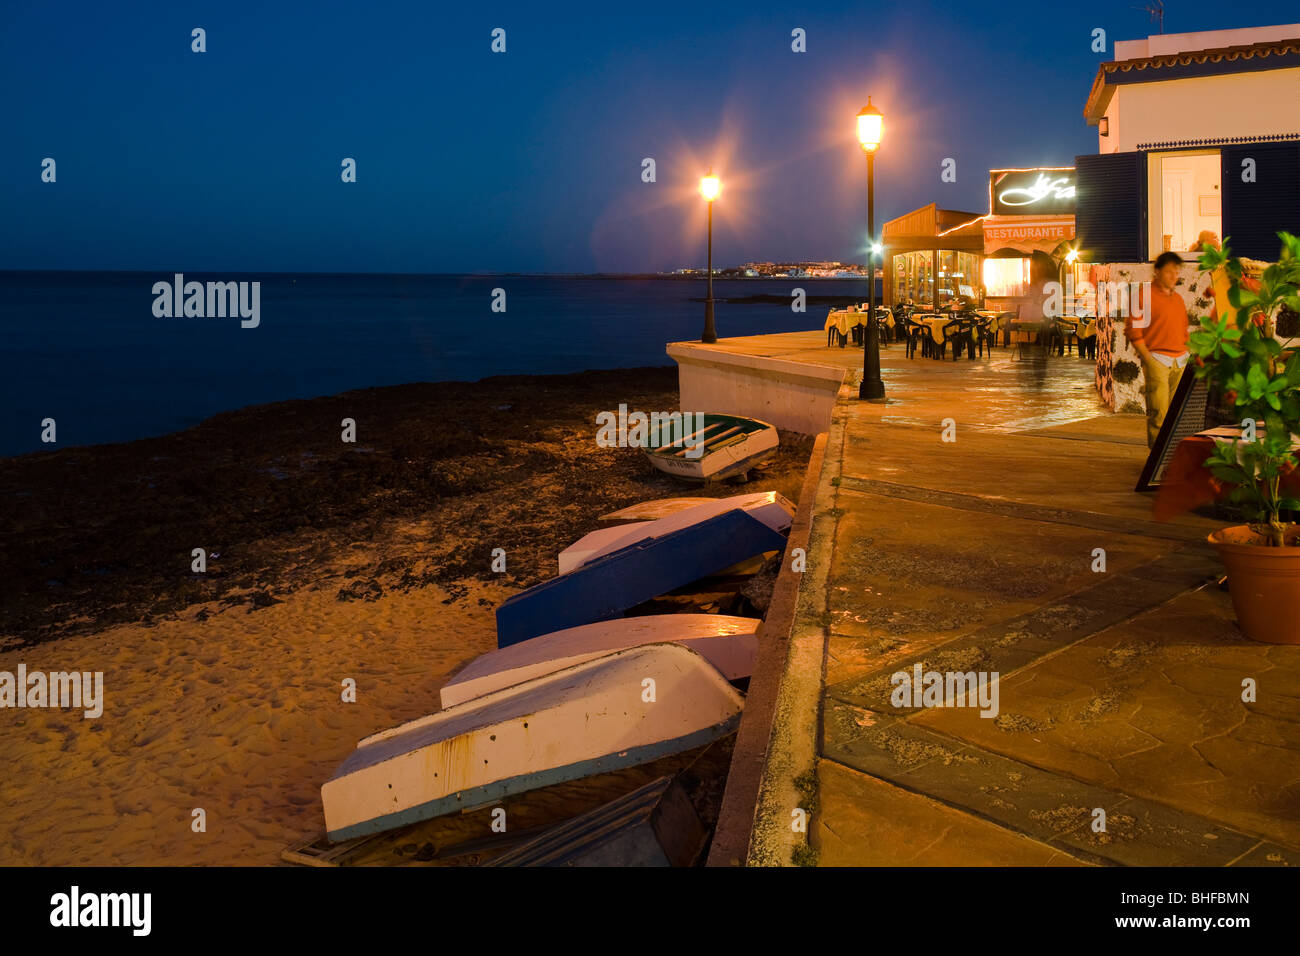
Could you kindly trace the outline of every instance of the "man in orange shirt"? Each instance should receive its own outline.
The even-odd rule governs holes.
[[[1164,252],[1155,260],[1149,302],[1134,305],[1125,327],[1126,336],[1141,358],[1145,381],[1148,447],[1153,446],[1188,359],[1189,322],[1185,304],[1175,288],[1183,260],[1174,252]]]

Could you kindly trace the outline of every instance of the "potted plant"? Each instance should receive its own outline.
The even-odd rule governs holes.
[[[1300,526],[1283,520],[1283,512],[1300,510],[1300,501],[1287,490],[1295,487],[1292,473],[1297,467],[1296,441],[1300,441],[1300,351],[1285,350],[1277,335],[1277,317],[1283,311],[1300,311],[1300,239],[1288,233],[1278,233],[1283,244],[1278,261],[1267,266],[1258,279],[1245,278],[1240,260],[1231,254],[1226,237],[1221,249],[1207,248],[1198,260],[1202,270],[1226,269],[1230,315],[1202,317],[1190,340],[1196,375],[1221,389],[1225,406],[1234,408],[1243,426],[1242,440],[1216,441],[1215,451],[1205,462],[1217,481],[1232,486],[1230,500],[1241,506],[1249,523],[1222,529],[1208,536],[1227,568],[1229,587],[1239,626],[1250,638],[1271,643],[1300,644]]]

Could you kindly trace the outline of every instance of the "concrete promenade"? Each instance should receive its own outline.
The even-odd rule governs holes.
[[[834,407],[809,509],[807,569],[791,587],[793,605],[767,701],[753,701],[737,747],[759,741],[751,772],[735,764],[710,863],[762,865],[1300,865],[1300,650],[1251,642],[1235,628],[1229,596],[1216,584],[1222,570],[1205,537],[1219,522],[1192,514],[1166,524],[1150,520],[1151,497],[1132,490],[1146,453],[1143,417],[1104,412],[1092,392],[1090,363],[1073,356],[1015,362],[1007,349],[973,361],[906,359],[899,344],[882,350],[888,404],[858,402],[861,350],[826,348],[823,332],[722,340],[716,348],[852,370]],[[982,716],[979,707],[895,707],[891,674],[920,671],[996,673],[996,715]],[[1243,701],[1243,681],[1257,687],[1254,701]],[[798,810],[810,811],[808,829],[800,833]]]

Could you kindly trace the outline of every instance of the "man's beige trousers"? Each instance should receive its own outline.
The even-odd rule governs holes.
[[[1181,377],[1187,367],[1169,367],[1156,360],[1142,362],[1145,379],[1145,395],[1147,411],[1147,432],[1148,448],[1153,446]]]

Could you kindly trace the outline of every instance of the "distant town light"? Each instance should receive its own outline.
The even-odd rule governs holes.
[[[867,106],[863,108],[857,117],[858,131],[858,138],[865,151],[869,153],[874,153],[880,145],[883,128],[883,114],[872,105],[869,97]]]
[[[720,180],[711,171],[708,175],[702,178],[700,182],[700,192],[705,199],[710,202],[714,201],[720,193]]]

